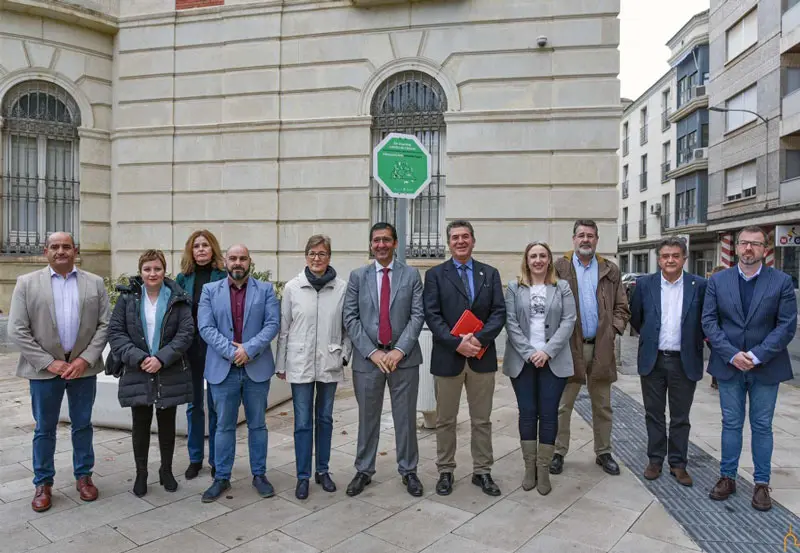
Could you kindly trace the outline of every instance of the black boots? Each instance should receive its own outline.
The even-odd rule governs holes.
[[[148,470],[147,463],[147,457],[142,458],[136,458],[135,462],[136,464],[136,475],[133,490],[134,495],[141,497],[147,493]]]

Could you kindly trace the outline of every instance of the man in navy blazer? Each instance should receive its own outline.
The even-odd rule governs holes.
[[[710,493],[711,500],[725,500],[736,491],[736,480],[741,449],[746,400],[748,396],[755,488],[751,505],[758,510],[765,511],[771,509],[769,490],[770,470],[773,447],[772,421],[780,382],[793,378],[791,362],[787,347],[796,333],[797,305],[792,280],[787,274],[763,265],[768,239],[766,234],[760,227],[747,227],[738,232],[736,248],[739,259],[737,266],[713,275],[709,281],[703,313],[703,328],[713,348],[707,371],[717,378],[722,416],[720,479]]]
[[[703,378],[703,357],[704,337],[701,320],[707,281],[683,271],[688,252],[684,239],[672,237],[661,241],[656,250],[660,271],[639,278],[631,301],[631,325],[639,333],[638,366],[646,415],[649,462],[644,472],[645,479],[654,480],[660,476],[666,455],[671,473],[683,486],[691,486],[693,482],[686,469],[687,464],[690,428],[689,416],[697,382]],[[669,436],[667,432],[665,411],[668,398],[670,415]]]
[[[473,259],[472,252],[475,245],[474,228],[468,220],[453,220],[448,225],[446,231],[452,258],[426,271],[423,295],[425,320],[432,334],[433,344],[430,369],[435,378],[437,409],[437,468],[440,476],[435,489],[438,495],[450,495],[453,486],[457,443],[456,428],[462,389],[466,389],[471,425],[471,449],[473,461],[473,473],[472,482],[488,495],[497,496],[502,493],[490,474],[494,460],[492,450],[491,415],[496,373],[498,364],[495,340],[504,326],[506,313],[502,282],[497,269]],[[450,333],[467,308],[485,325],[479,332],[458,337]],[[477,356],[483,347],[488,348],[479,360]]]
[[[270,343],[278,335],[280,324],[280,308],[272,285],[250,277],[251,261],[248,249],[243,244],[230,247],[226,254],[226,267],[229,278],[204,285],[198,309],[199,334],[208,345],[204,375],[211,388],[211,394],[218,417],[214,454],[216,465],[213,485],[202,495],[202,502],[212,502],[230,487],[230,479],[235,455],[236,429],[240,405],[243,404],[248,428],[250,466],[253,477],[253,485],[262,497],[271,497],[275,490],[266,478],[267,432],[265,417],[271,376],[276,372]]]

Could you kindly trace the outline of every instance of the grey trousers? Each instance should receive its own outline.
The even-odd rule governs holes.
[[[353,384],[355,395],[359,408],[359,423],[355,469],[371,476],[375,473],[376,458],[379,442],[384,393],[387,382],[389,388],[393,420],[394,424],[398,471],[403,476],[416,472],[419,458],[416,428],[416,409],[419,381],[419,366],[399,368],[390,374],[386,374],[377,369],[369,372],[353,372]]]

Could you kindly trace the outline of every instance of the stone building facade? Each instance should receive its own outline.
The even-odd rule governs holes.
[[[3,208],[0,307],[6,306],[14,274],[42,261],[32,257],[48,232],[70,225],[79,237],[83,266],[103,274],[132,272],[143,248],[163,248],[174,270],[189,232],[205,227],[214,231],[225,245],[242,241],[251,247],[258,270],[270,269],[277,280],[290,279],[303,265],[303,248],[308,235],[322,231],[333,238],[333,264],[343,275],[366,261],[370,222],[395,216],[395,206],[371,180],[371,149],[388,131],[415,133],[433,153],[433,183],[410,208],[408,259],[423,268],[445,257],[444,225],[457,217],[474,221],[478,258],[501,267],[505,278],[517,273],[521,249],[531,239],[547,239],[557,252],[570,249],[573,219],[587,216],[600,221],[601,252],[615,253],[620,105],[619,92],[619,0],[513,0],[419,0],[5,0],[0,6],[0,101],[3,107]],[[54,115],[21,108],[36,102],[53,106]]]

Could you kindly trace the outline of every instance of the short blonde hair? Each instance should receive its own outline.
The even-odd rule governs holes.
[[[310,236],[305,247],[305,255],[307,256],[311,249],[320,245],[324,246],[329,256],[331,255],[331,240],[328,236],[320,234]]]
[[[152,261],[159,261],[162,265],[165,273],[167,269],[166,259],[164,254],[161,250],[149,249],[144,252],[139,258],[138,263],[138,270],[140,274],[142,269],[142,268],[145,263]]]
[[[533,241],[528,244],[525,249],[522,258],[521,269],[521,273],[518,279],[518,283],[530,287],[532,284],[531,272],[527,260],[527,256],[530,250],[536,246],[541,246],[547,251],[549,258],[548,266],[544,284],[556,285],[558,280],[554,264],[552,250],[546,242],[538,241]]]

